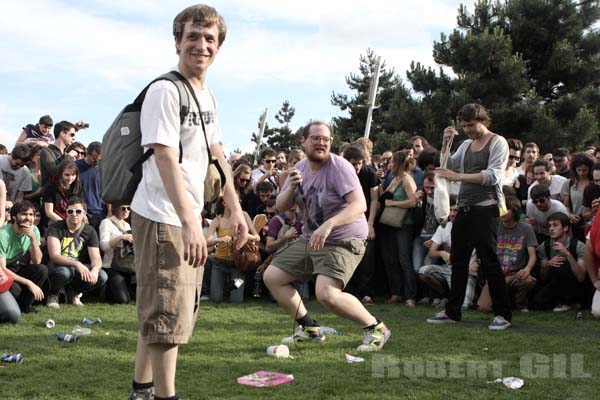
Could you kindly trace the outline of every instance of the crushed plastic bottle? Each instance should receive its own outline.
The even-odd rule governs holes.
[[[75,326],[73,331],[72,332],[73,335],[79,336],[84,335],[88,335],[91,333],[91,329],[89,328],[82,327],[78,326]]]

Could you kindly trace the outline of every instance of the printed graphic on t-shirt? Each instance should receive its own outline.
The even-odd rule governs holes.
[[[78,260],[78,256],[82,249],[84,244],[84,238],[80,236],[75,240],[71,237],[62,238],[60,243],[62,251],[61,255],[68,258],[72,260]]]
[[[523,248],[525,239],[524,235],[502,235],[498,237],[497,251],[503,272],[507,272],[513,267],[517,267],[518,258],[520,253]]]
[[[206,111],[202,111],[201,114],[205,125],[209,125],[215,122],[215,114],[213,110],[210,110]],[[193,111],[192,110],[189,114],[188,122],[188,126],[200,126],[201,124],[198,113]]]

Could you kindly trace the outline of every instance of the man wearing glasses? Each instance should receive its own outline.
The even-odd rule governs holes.
[[[7,199],[17,203],[22,200],[25,193],[31,192],[32,188],[30,172],[27,166],[31,157],[31,151],[29,145],[25,144],[17,144],[12,151],[10,155],[0,155],[0,169],[2,173],[2,180],[5,182],[7,190]]]
[[[65,150],[74,140],[76,130],[76,126],[70,122],[66,121],[61,121],[54,126],[54,131],[55,141],[40,151],[40,165],[42,181],[44,185],[47,185],[54,182],[57,178],[58,166],[65,156]]]
[[[266,180],[272,183],[275,189],[275,193],[277,194],[278,184],[278,175],[279,171],[275,168],[277,161],[277,152],[270,148],[265,148],[260,154],[261,166],[252,172],[252,185],[255,189],[257,184],[261,182]]]
[[[58,292],[62,288],[75,293],[86,292],[102,287],[108,279],[106,272],[102,268],[102,261],[99,249],[99,238],[94,228],[90,225],[83,222],[86,211],[86,206],[81,198],[74,196],[68,199],[67,208],[67,216],[66,220],[57,221],[49,226],[47,237],[47,244],[50,261],[49,269],[50,287],[47,306],[51,308],[59,308],[58,299]],[[83,253],[86,249],[90,264],[85,264],[81,261],[85,258]],[[83,305],[78,301],[73,302],[77,305]],[[67,298],[79,299],[73,296],[67,296]]]
[[[568,211],[560,200],[551,199],[549,188],[544,185],[537,185],[530,190],[530,199],[527,204],[526,208],[527,218],[526,222],[532,225],[536,234],[539,243],[542,243],[549,238],[548,221],[549,216],[557,212],[561,212],[568,215]]]
[[[330,153],[331,145],[331,130],[325,123],[316,121],[305,126],[302,135],[302,144],[307,157],[298,163],[291,171],[281,193],[277,198],[277,209],[284,212],[298,205],[306,218],[302,237],[281,248],[264,273],[264,281],[274,297],[299,326],[292,336],[284,339],[282,343],[292,343],[296,341],[322,342],[325,338],[322,328],[310,315],[304,305],[299,294],[292,284],[296,280],[305,281],[315,276],[316,297],[323,306],[338,315],[353,321],[363,329],[363,341],[356,351],[376,351],[381,349],[392,334],[385,324],[373,316],[355,296],[343,291],[364,255],[368,229],[365,213],[367,205],[356,171],[350,163],[341,157]]]

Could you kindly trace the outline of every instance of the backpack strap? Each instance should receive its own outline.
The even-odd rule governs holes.
[[[544,242],[544,246],[546,257],[549,260],[551,257],[551,239],[549,239]]]
[[[188,90],[191,94],[195,102],[200,114],[199,118],[201,123],[206,145],[208,156],[208,165],[214,164],[220,176],[221,182],[221,187],[225,187],[224,186],[226,182],[226,177],[224,172],[217,159],[213,159],[209,144],[207,138],[206,128],[202,114],[201,107],[194,90],[189,82],[183,75],[176,71],[171,72],[178,77]],[[214,103],[214,97],[213,100]]]
[[[176,71],[171,71],[158,77],[149,83],[140,93],[135,99],[133,104],[139,105],[140,109],[150,86],[156,82],[164,80],[172,82],[177,89],[179,95],[180,113],[180,124],[183,125],[190,108],[189,95],[186,90],[181,78],[186,79]],[[136,170],[154,153],[154,149],[148,149],[138,161],[130,170]],[[179,141],[179,163],[181,164],[183,160],[183,149],[181,141]]]

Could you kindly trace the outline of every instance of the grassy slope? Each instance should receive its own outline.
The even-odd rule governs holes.
[[[291,347],[292,359],[274,359],[265,355],[265,349],[291,333],[292,323],[275,305],[251,302],[241,306],[203,304],[194,336],[190,344],[181,348],[177,376],[178,391],[185,399],[245,398],[294,399],[480,399],[492,396],[496,399],[520,398],[535,399],[597,399],[600,371],[599,322],[586,315],[585,321],[575,321],[574,312],[564,314],[536,313],[514,316],[515,327],[505,332],[491,332],[487,328],[490,317],[474,312],[467,312],[463,323],[451,326],[429,326],[423,320],[435,311],[427,306],[411,310],[398,306],[373,306],[372,312],[387,323],[393,334],[384,351],[375,355],[367,354],[363,364],[347,364],[344,353],[357,354],[354,350],[361,340],[361,333],[353,324],[326,312],[317,304],[311,303],[314,316],[321,324],[338,328],[343,334],[319,346]],[[135,307],[90,304],[81,309],[68,305],[55,312],[41,306],[38,314],[25,316],[21,324],[14,326],[0,326],[0,352],[21,352],[26,360],[21,365],[0,365],[0,399],[124,399],[128,391],[132,376],[136,339]],[[540,353],[552,358],[554,354],[584,354],[584,370],[593,378],[525,378],[525,386],[515,392],[500,385],[487,383],[495,377],[491,365],[486,369],[487,377],[440,378],[439,372],[429,367],[421,377],[406,376],[405,365],[418,366],[437,361],[459,361],[463,367],[457,372],[464,376],[466,363],[472,361],[503,361],[502,376],[523,376],[519,360],[526,353]],[[250,388],[236,384],[236,378],[258,370],[270,370],[293,374],[296,382],[272,388]],[[55,334],[71,331],[85,316],[100,317],[104,324],[91,327],[93,332],[75,344],[60,343]],[[377,366],[384,360],[399,366],[384,371],[384,377],[378,377]],[[57,325],[52,331],[43,327],[43,321],[52,315]]]

